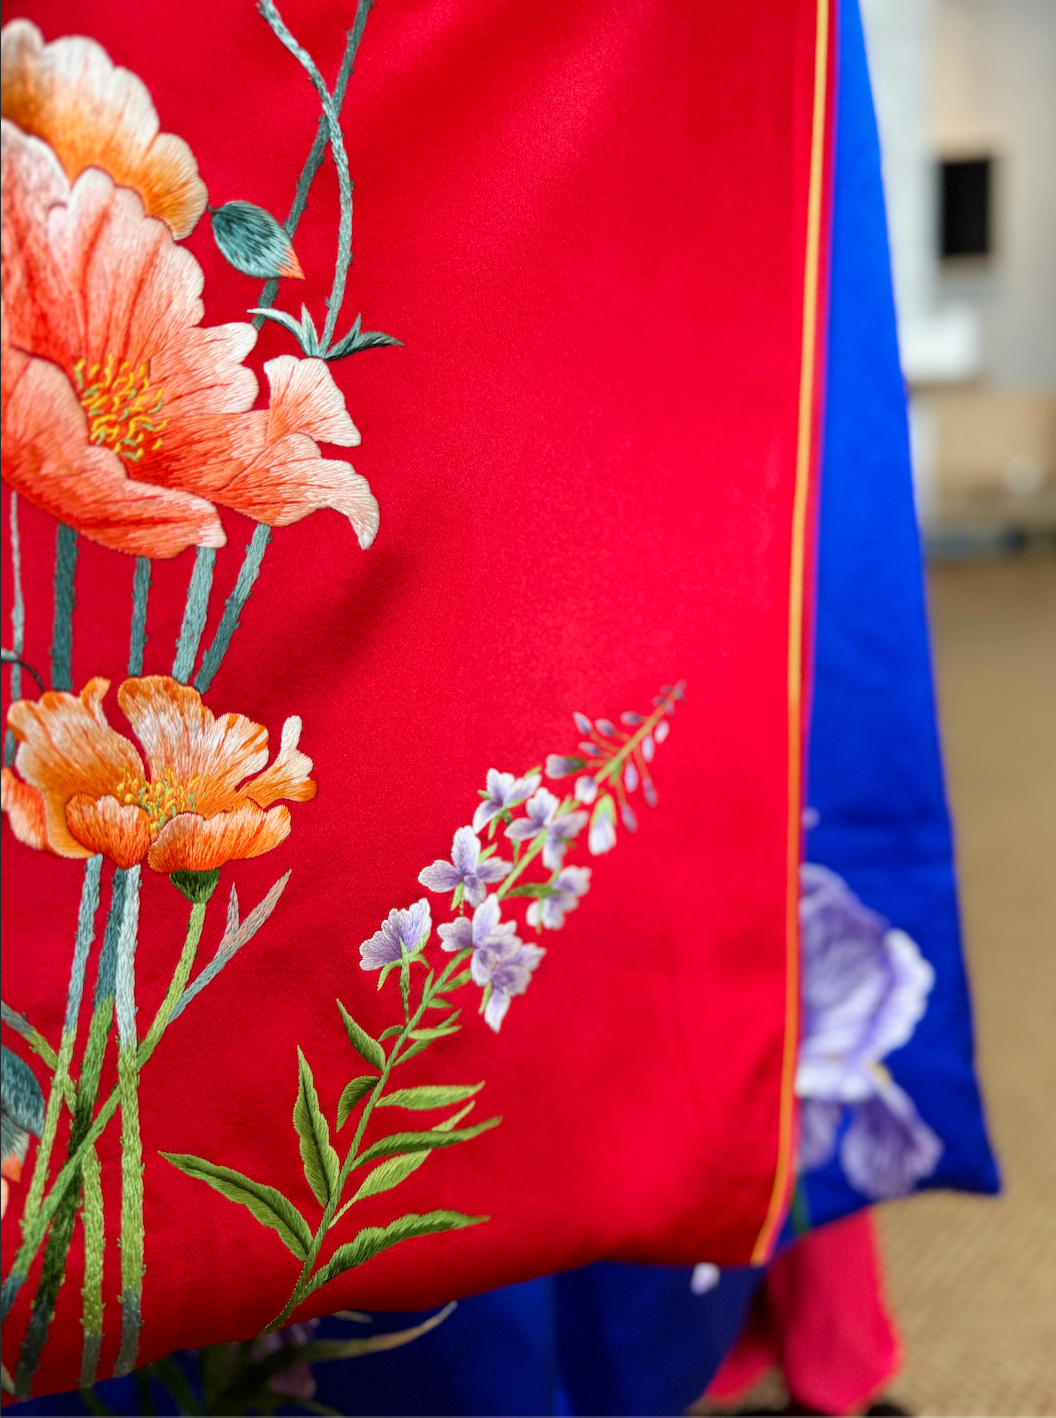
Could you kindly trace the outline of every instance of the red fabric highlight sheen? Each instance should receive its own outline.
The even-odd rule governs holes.
[[[287,869],[292,879],[266,927],[174,1024],[142,1075],[146,1243],[142,1363],[176,1347],[255,1334],[282,1307],[299,1267],[275,1236],[224,1197],[170,1168],[158,1150],[196,1153],[280,1188],[314,1219],[292,1124],[298,1044],[309,1058],[327,1115],[356,1069],[334,999],[376,1031],[393,1022],[393,982],[380,997],[357,952],[390,911],[423,895],[416,878],[470,818],[488,767],[520,771],[576,744],[573,709],[597,717],[647,709],[660,684],[686,678],[687,696],[653,765],[660,801],[607,857],[570,856],[593,869],[592,884],[495,1038],[468,1006],[464,1031],[407,1065],[401,1084],[487,1080],[474,1117],[503,1114],[501,1127],[433,1157],[397,1190],[363,1202],[361,1226],[443,1206],[492,1217],[488,1225],[399,1245],[320,1291],[300,1313],[418,1307],[603,1257],[671,1263],[748,1261],[774,1191],[786,1022],[789,586],[815,45],[815,0],[723,4],[381,0],[370,16],[343,115],[355,189],[355,254],[340,334],[356,315],[406,342],[331,366],[364,442],[350,456],[380,501],[381,533],[364,554],[344,518],[327,510],[277,532],[207,704],[267,724],[274,751],[285,716],[300,714],[319,798],[291,806],[292,836],[274,853],[226,868],[206,920],[202,955],[212,955],[233,881],[245,914]],[[76,0],[30,0],[20,8],[49,38],[88,31],[150,87],[162,126],[191,144],[214,206],[238,198],[285,216],[318,122],[309,83],[248,2],[113,0],[88,14]],[[4,826],[5,999],[56,1042],[63,1015],[82,871],[16,843]],[[73,645],[74,689],[96,674],[113,679],[107,713],[125,730],[114,696],[127,660],[133,560],[81,539]],[[181,946],[187,911],[171,884],[146,870],[137,961],[139,1020],[152,1019]],[[279,292],[283,309],[324,311],[337,227],[336,180],[325,165],[294,243],[307,279]],[[47,671],[54,522],[21,503],[28,661]],[[154,564],[144,673],[169,672],[194,555]],[[82,1252],[77,1237],[36,1391],[74,1387],[79,1369]],[[205,269],[206,324],[245,318],[261,287],[224,264],[203,219],[187,243]],[[332,82],[352,15],[320,0],[289,0],[283,16]],[[117,1352],[119,1131],[112,1125],[100,1144],[108,1241],[103,1377]],[[253,524],[228,510],[203,646],[211,641]],[[4,1362],[14,1367],[40,1260],[4,1330]],[[289,336],[268,324],[249,364],[290,352]],[[17,1240],[18,1194],[2,1228],[6,1267]]]

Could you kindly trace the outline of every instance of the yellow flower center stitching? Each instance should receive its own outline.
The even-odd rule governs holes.
[[[150,385],[146,362],[135,368],[128,360],[117,361],[110,353],[104,362],[89,366],[86,360],[80,360],[74,367],[78,398],[88,417],[90,443],[107,446],[125,460],[138,462],[146,452],[154,452],[162,446],[161,433],[169,420],[158,418],[164,404],[164,391]]]
[[[123,777],[117,787],[116,797],[121,804],[142,808],[148,815],[152,836],[157,836],[165,825],[179,814],[196,811],[196,787],[199,781],[199,775],[195,775],[187,784],[177,782],[171,770],[164,770],[160,777],[150,782],[128,776]]]

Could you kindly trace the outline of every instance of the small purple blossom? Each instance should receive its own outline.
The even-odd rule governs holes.
[[[559,815],[560,800],[545,788],[540,788],[526,803],[526,817],[514,821],[506,830],[506,836],[515,841],[527,841],[545,832],[546,838],[542,853],[543,864],[553,872],[561,867],[567,846],[587,822],[588,814],[584,812],[567,812]]]
[[[633,711],[624,711],[621,715],[621,721],[626,725],[630,727],[635,727],[645,722],[644,717]]]
[[[656,726],[653,737],[657,744],[663,743],[670,731],[670,722],[666,719],[662,719]]]
[[[640,750],[643,758],[646,763],[652,762],[655,754],[655,742],[654,738],[651,734],[647,734],[640,743]]]
[[[629,792],[634,792],[638,786],[639,780],[638,768],[632,760],[628,760],[625,765],[623,777],[625,789]]]
[[[381,927],[371,938],[360,945],[361,969],[374,970],[402,961],[402,945],[409,955],[425,943],[431,931],[431,915],[428,898],[422,898],[408,909],[392,909]]]
[[[628,831],[633,832],[637,831],[638,823],[636,816],[630,805],[625,803],[621,810],[621,815],[624,825]]]
[[[600,855],[614,848],[617,840],[615,827],[616,817],[615,801],[610,794],[606,793],[598,801],[591,816],[588,838],[588,849],[592,855]]]
[[[597,780],[593,776],[585,775],[577,779],[574,788],[574,795],[577,801],[589,805],[593,803],[597,796],[598,790]]]
[[[465,899],[470,906],[479,906],[487,894],[487,886],[501,881],[511,870],[511,863],[495,858],[481,859],[481,843],[471,827],[461,827],[454,835],[451,861],[437,860],[419,874],[418,881],[430,890],[439,893],[453,892],[461,885]]]
[[[573,713],[573,720],[579,732],[586,734],[592,733],[592,725],[590,719],[585,715],[577,711]]]
[[[500,906],[497,898],[492,894],[475,911],[472,919],[462,916],[449,923],[441,924],[438,928],[443,950],[452,952],[470,949],[474,952],[470,967],[475,983],[483,987],[490,981],[491,967],[495,960],[514,954],[521,944],[515,933],[516,922],[500,922]]]
[[[526,918],[532,927],[540,926],[550,929],[558,929],[563,926],[566,913],[577,908],[581,897],[585,895],[590,886],[591,868],[568,866],[558,873],[551,883],[552,895],[532,901],[527,909]]]
[[[584,762],[581,758],[555,754],[549,754],[546,760],[545,771],[547,776],[552,779],[560,779],[576,772],[584,766]]]
[[[538,787],[541,780],[537,773],[517,778],[511,773],[502,773],[489,768],[486,779],[486,797],[481,800],[475,812],[472,825],[474,832],[478,832],[490,821],[504,811],[525,801]]]
[[[647,804],[652,808],[656,808],[658,800],[656,790],[651,778],[643,776],[643,791]]]
[[[545,953],[543,948],[518,942],[518,948],[513,954],[496,960],[492,968],[489,982],[493,989],[484,1011],[485,1022],[498,1033],[513,997],[525,993],[533,973]]]
[[[615,726],[608,719],[599,719],[595,721],[595,728],[601,734],[607,737],[616,737],[617,731]]]

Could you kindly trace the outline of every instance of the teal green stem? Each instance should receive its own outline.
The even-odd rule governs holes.
[[[10,495],[9,520],[13,583],[13,601],[11,613],[12,635],[12,648],[15,659],[11,664],[10,675],[10,696],[12,704],[22,697],[22,667],[17,661],[24,654],[25,612],[22,579],[21,548],[18,514],[18,496],[13,490]],[[13,763],[17,746],[13,731],[9,726],[5,732],[3,765],[9,766]]]
[[[223,614],[212,643],[204,656],[194,687],[202,694],[206,693],[222,663],[239,622],[239,618],[257,578],[264,555],[272,535],[272,529],[267,524],[259,523],[255,529],[232,593],[226,602]]]
[[[138,937],[138,910],[141,866],[137,865],[128,872],[125,909],[118,941],[115,998],[115,1010],[118,1029],[118,1088],[121,1112],[122,1192],[120,1245],[122,1281],[122,1327],[121,1344],[114,1371],[116,1376],[126,1376],[135,1366],[142,1323],[142,1285],[144,1270],[143,1178],[142,1142],[139,1111],[134,959]]]
[[[60,1178],[69,1170],[73,1158],[83,1155],[85,1134],[90,1130],[114,1009],[117,945],[125,914],[127,873],[118,871],[113,878],[111,906],[98,966],[93,1011],[83,1058],[67,1152],[68,1159]],[[47,1241],[41,1274],[21,1348],[15,1379],[16,1396],[28,1398],[48,1333],[55,1304],[64,1279],[67,1256],[73,1235],[81,1189],[81,1169],[79,1161],[63,1191]],[[23,1216],[23,1248],[36,1232],[49,1208],[38,1205],[32,1217]]]
[[[309,192],[325,155],[329,131],[327,118],[324,114],[319,121],[316,137],[298,182],[293,203],[285,223],[285,230],[292,241],[307,204]],[[346,45],[333,95],[334,110],[340,115],[367,15],[374,0],[359,0],[353,27],[347,34]],[[262,308],[270,308],[274,303],[278,289],[278,279],[267,281],[257,304]],[[256,315],[252,323],[258,331],[263,327],[264,316]]]
[[[80,1213],[84,1237],[84,1279],[82,1289],[82,1317],[83,1339],[80,1386],[87,1389],[96,1382],[102,1341],[104,1308],[103,1281],[105,1234],[104,1210],[99,1159],[94,1146],[85,1151],[82,1163],[83,1205]]]
[[[50,1222],[72,1185],[79,1177],[84,1155],[103,1133],[119,1104],[119,1087],[115,1086],[95,1117],[80,1144],[73,1149],[25,1236],[0,1292],[0,1320],[6,1317],[42,1244]],[[141,1070],[151,1057],[167,1027],[176,1004],[185,988],[201,938],[206,906],[204,902],[193,905],[184,947],[170,986],[147,1034],[138,1047],[137,1066]],[[108,1018],[113,1018],[113,987],[112,982]]]
[[[133,676],[141,676],[143,669],[145,645],[147,640],[146,629],[147,610],[152,570],[152,564],[149,558],[140,556],[136,558],[133,580],[133,608],[128,665],[128,675]]]
[[[262,1332],[262,1336],[281,1328],[297,1306],[316,1286],[311,1285],[312,1274],[323,1243],[334,1220],[345,1184],[357,1160],[360,1145],[372,1113],[385,1088],[402,1049],[424,1014],[433,995],[441,991],[451,972],[464,957],[456,955],[446,966],[439,979],[423,990],[421,1000],[414,1014],[410,1016],[394,1042],[380,1077],[368,1096],[336,1182],[292,1293],[281,1313]]]
[[[181,631],[172,673],[173,678],[184,684],[188,683],[192,676],[207,615],[217,553],[213,548],[198,546],[196,553],[194,568],[188,589]]]
[[[59,522],[56,537],[56,550],[54,574],[54,604],[53,641],[51,649],[51,683],[54,690],[68,691],[72,689],[72,619],[75,602],[75,578],[78,550],[78,534],[74,529]]]

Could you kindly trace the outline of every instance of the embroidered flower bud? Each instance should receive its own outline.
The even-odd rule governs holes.
[[[655,754],[655,742],[652,735],[646,735],[641,744],[641,751],[643,759],[647,762],[651,762]]]
[[[629,805],[624,804],[622,810],[622,819],[628,831],[635,832],[638,825],[636,816]]]
[[[638,786],[639,780],[639,776],[637,768],[633,761],[629,760],[626,764],[623,777],[626,790],[629,792],[635,791]]]
[[[633,711],[624,711],[621,715],[621,720],[626,726],[635,727],[645,722],[643,716]]]
[[[647,803],[651,808],[657,806],[657,795],[655,787],[652,781],[648,776],[643,776],[643,789],[645,798]]]
[[[590,776],[585,775],[577,779],[575,786],[574,793],[576,800],[588,805],[594,802],[597,796],[598,788],[596,779]]]
[[[603,753],[602,749],[591,741],[581,741],[578,745],[579,750],[589,757],[595,758],[602,757]]]
[[[303,279],[303,272],[285,231],[266,210],[245,201],[232,201],[213,211],[212,229],[217,246],[231,265],[241,272],[259,279],[277,278],[282,276]]]
[[[653,737],[658,744],[664,742],[670,731],[670,725],[667,719],[663,719],[656,726]]]
[[[595,727],[600,734],[609,737],[615,737],[617,733],[616,727],[608,719],[600,719],[595,722]]]
[[[616,818],[616,804],[611,794],[605,793],[598,801],[591,816],[588,838],[588,849],[592,855],[600,855],[612,849],[616,844],[615,822]]]
[[[547,758],[545,768],[546,775],[553,779],[559,779],[576,772],[586,766],[583,759],[555,754],[550,754]]]
[[[579,711],[573,713],[573,718],[576,726],[580,733],[589,734],[592,730],[592,725],[590,719]]]

